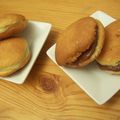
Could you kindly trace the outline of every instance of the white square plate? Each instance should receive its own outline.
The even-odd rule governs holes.
[[[71,77],[74,82],[79,86],[94,100],[99,104],[103,104],[104,103],[114,95],[120,88],[120,76],[118,75],[111,75],[99,69],[95,63],[93,63],[82,69],[75,69],[64,67],[62,67],[58,66],[70,77]],[[112,22],[116,20],[103,12],[99,11],[98,11],[94,13],[90,16],[92,17],[99,20],[103,23],[104,26],[106,26]],[[47,51],[47,55],[56,63],[55,58],[55,45],[54,45]]]
[[[24,68],[12,75],[8,77],[0,77],[0,79],[9,81],[14,83],[21,84],[24,82],[30,71],[32,67],[35,62],[36,59],[44,44],[49,33],[51,28],[51,24],[42,22],[30,21],[28,22],[28,26],[20,35],[26,38],[29,44],[32,54],[31,60],[29,62]]]

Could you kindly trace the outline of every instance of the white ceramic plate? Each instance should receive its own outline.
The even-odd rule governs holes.
[[[70,77],[71,77],[74,82],[79,86],[94,100],[99,104],[103,104],[104,103],[112,97],[120,88],[120,76],[118,75],[111,75],[99,69],[95,63],[92,63],[92,64],[84,68],[80,69],[75,69],[64,67],[62,67],[58,66]],[[116,20],[103,12],[99,11],[97,11],[91,15],[92,17],[97,19],[101,21],[102,22],[104,26],[106,26],[112,22]],[[55,58],[55,46],[54,44],[47,52],[48,56],[56,63]]]
[[[42,22],[30,21],[29,20],[28,26],[21,34],[21,36],[24,36],[27,40],[29,44],[32,54],[31,60],[30,61],[24,68],[12,75],[8,77],[0,77],[0,79],[9,81],[14,83],[21,84],[24,82],[30,71],[32,67],[35,62],[36,59],[44,44],[49,33],[51,28],[51,24]]]

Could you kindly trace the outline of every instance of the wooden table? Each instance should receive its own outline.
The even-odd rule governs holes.
[[[52,23],[53,27],[49,36],[33,68],[26,81],[23,85],[18,85],[8,82],[0,80],[0,120],[120,120],[120,91],[111,99],[103,105],[99,106],[81,89],[60,69],[46,56],[46,51],[55,41],[60,32],[67,26],[74,21],[85,16],[87,16],[97,10],[102,10],[106,12],[112,16],[116,18],[120,18],[120,0],[0,0],[0,13],[19,13],[25,15],[28,19],[32,20],[48,22]]]

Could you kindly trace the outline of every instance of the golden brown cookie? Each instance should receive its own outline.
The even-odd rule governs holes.
[[[98,64],[99,62],[99,67],[104,70],[108,71],[113,74],[120,74],[120,20],[118,20],[114,22],[109,25],[105,28],[105,43],[100,55],[99,56],[97,59]]]
[[[58,39],[56,43],[56,47],[55,54],[56,60],[59,65],[64,65],[72,67],[82,67],[90,63],[96,59],[96,58],[100,53],[103,46],[104,40],[104,28],[102,24],[97,20],[93,18],[89,17],[85,17],[75,22],[66,28],[63,32]]]
[[[22,31],[27,25],[27,21],[24,16],[17,14],[3,14],[5,15],[1,15],[0,18],[0,39],[4,39],[9,37],[17,33]]]
[[[6,76],[10,75],[20,69],[27,64],[30,58],[31,54],[28,44],[26,40],[27,39],[25,39],[21,37],[12,37],[14,38],[9,38],[5,40],[0,41],[0,76]]]

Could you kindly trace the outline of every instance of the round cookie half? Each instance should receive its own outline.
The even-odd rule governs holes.
[[[1,15],[0,18],[0,39],[4,39],[10,37],[15,34],[21,32],[24,28],[25,30],[25,28],[27,25],[27,21],[23,15],[17,14],[3,14],[5,15]]]
[[[104,28],[102,24],[97,20],[93,18],[89,17],[85,17],[75,22],[66,28],[63,32],[58,39],[56,43],[56,47],[55,54],[56,60],[59,65],[63,65],[73,67],[82,67],[87,65],[96,59],[96,58],[100,53],[104,43]]]
[[[25,39],[21,37],[12,37],[14,38],[10,38],[5,40],[0,41],[0,76],[6,76],[10,75],[23,67],[27,64],[30,58],[31,54],[28,44],[26,40],[27,39]]]
[[[114,22],[109,25],[105,28],[105,43],[103,48],[98,58],[97,57],[97,61],[98,63],[100,68],[113,74],[120,74],[120,20],[118,20]]]

